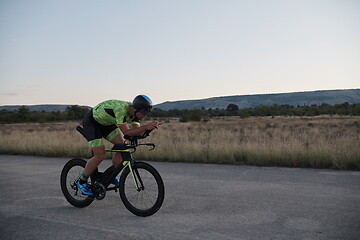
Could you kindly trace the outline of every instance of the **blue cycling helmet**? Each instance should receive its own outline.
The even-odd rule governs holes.
[[[153,107],[151,99],[148,96],[144,95],[139,95],[135,97],[133,101],[133,105],[136,111],[138,111],[142,113],[143,114],[148,115]]]

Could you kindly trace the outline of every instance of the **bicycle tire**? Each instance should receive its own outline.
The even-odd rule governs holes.
[[[133,178],[128,166],[123,171],[120,176],[120,182],[119,189],[120,197],[124,205],[129,211],[135,215],[145,217],[150,216],[156,213],[160,208],[164,200],[165,192],[164,184],[162,179],[160,175],[156,169],[149,164],[144,162],[136,162],[133,168],[134,171],[137,170],[144,185],[144,189],[139,191],[135,188]],[[140,182],[138,178],[138,182]]]
[[[74,186],[75,182],[78,177],[83,171],[87,162],[83,159],[76,158],[68,161],[65,165],[62,170],[60,179],[61,187],[63,193],[68,202],[72,205],[79,208],[83,208],[88,206],[93,202],[94,198],[90,196],[82,195],[80,190],[77,189],[76,185]]]

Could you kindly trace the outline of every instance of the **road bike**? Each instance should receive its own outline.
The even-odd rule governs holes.
[[[112,149],[107,149],[108,152],[120,152],[122,156],[123,162],[116,167],[111,166],[103,172],[99,172],[98,167],[90,177],[89,182],[93,195],[84,195],[76,185],[83,173],[86,163],[85,159],[77,158],[69,160],[62,169],[60,181],[63,194],[69,203],[74,206],[81,208],[89,206],[95,199],[100,200],[104,199],[107,191],[119,191],[120,197],[125,207],[132,213],[138,216],[146,217],[155,214],[160,208],[164,200],[165,190],[163,181],[158,171],[148,163],[134,160],[132,155],[139,146],[148,146],[152,151],[155,147],[155,143],[138,143],[138,140],[148,137],[151,131],[145,131],[142,135],[136,136],[123,136],[129,144],[115,144]],[[119,186],[109,186],[120,173]],[[82,126],[75,128],[85,137]]]

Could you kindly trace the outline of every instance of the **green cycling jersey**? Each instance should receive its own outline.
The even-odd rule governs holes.
[[[121,124],[126,123],[139,124],[137,119],[128,113],[129,107],[130,102],[123,101],[119,100],[108,100],[103,102],[102,102],[97,105],[93,108],[93,116],[96,121],[100,124],[104,126],[108,126],[114,124]]]

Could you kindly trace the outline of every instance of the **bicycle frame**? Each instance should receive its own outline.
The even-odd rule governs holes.
[[[134,184],[138,192],[139,191],[144,190],[144,186],[141,178],[140,175],[136,169],[134,171],[133,167],[136,162],[132,157],[132,153],[136,151],[136,147],[141,146],[149,146],[151,147],[150,151],[154,149],[155,148],[155,144],[151,143],[138,144],[137,141],[131,141],[131,145],[116,144],[113,149],[109,149],[105,150],[108,152],[120,152],[122,156],[123,162],[115,169],[114,173],[109,176],[108,179],[109,182],[119,174],[123,168],[127,166],[129,169],[134,182]],[[115,147],[122,148],[128,148],[126,149],[114,149]],[[134,149],[131,153],[130,149]],[[110,191],[114,188],[109,188]],[[106,181],[107,187],[108,185]],[[140,185],[139,187],[139,183],[140,181]]]
[[[120,150],[106,149],[107,152],[120,152],[122,156],[123,160],[124,161],[112,171],[109,176],[102,180],[100,176],[99,178],[99,173],[97,169],[95,171],[91,176],[96,180],[94,181],[98,181],[101,183],[106,187],[106,191],[115,190],[116,192],[116,187],[108,187],[111,183],[114,178],[121,172],[124,167],[128,167],[130,171],[136,190],[139,191],[144,190],[144,186],[141,178],[140,175],[136,169],[135,168],[135,171],[133,167],[136,162],[132,157],[130,150]],[[81,177],[83,173],[83,171],[78,177],[76,180],[77,182]],[[140,144],[143,145],[148,145],[152,146],[152,144]],[[101,174],[103,174],[107,171],[105,170],[106,171]]]
[[[113,179],[119,174],[124,167],[128,167],[130,171],[132,177],[136,188],[138,191],[140,190],[138,182],[135,176],[136,173],[138,180],[139,178],[141,185],[142,183],[142,182],[138,173],[135,171],[136,172],[134,175],[134,171],[133,166],[135,163],[136,162],[132,157],[130,150],[117,150],[109,149],[105,151],[112,152],[120,152],[122,156],[123,161],[119,166],[115,168],[115,171],[108,176],[105,183],[107,187]],[[112,190],[117,188],[115,187],[111,188],[107,188],[107,190]]]
[[[140,191],[144,189],[144,185],[143,184],[140,176],[137,170],[134,171],[133,167],[136,161],[133,159],[131,154],[136,151],[137,146],[149,146],[151,147],[150,151],[155,148],[155,144],[151,143],[139,144],[138,139],[146,138],[151,131],[147,130],[140,136],[133,137],[129,136],[123,136],[130,141],[130,144],[115,144],[112,149],[106,149],[107,152],[120,152],[122,156],[123,162],[112,171],[105,179],[101,179],[97,168],[91,176],[95,181],[99,180],[105,187],[107,191],[112,190],[116,191],[116,187],[108,187],[114,178],[121,172],[124,167],[128,167],[130,171],[137,191]],[[79,132],[86,138],[82,127],[77,125],[76,130]],[[82,177],[83,171],[76,180],[77,181]],[[110,166],[105,172],[110,170]],[[141,187],[138,186],[140,181]],[[130,149],[133,149],[132,153]]]

